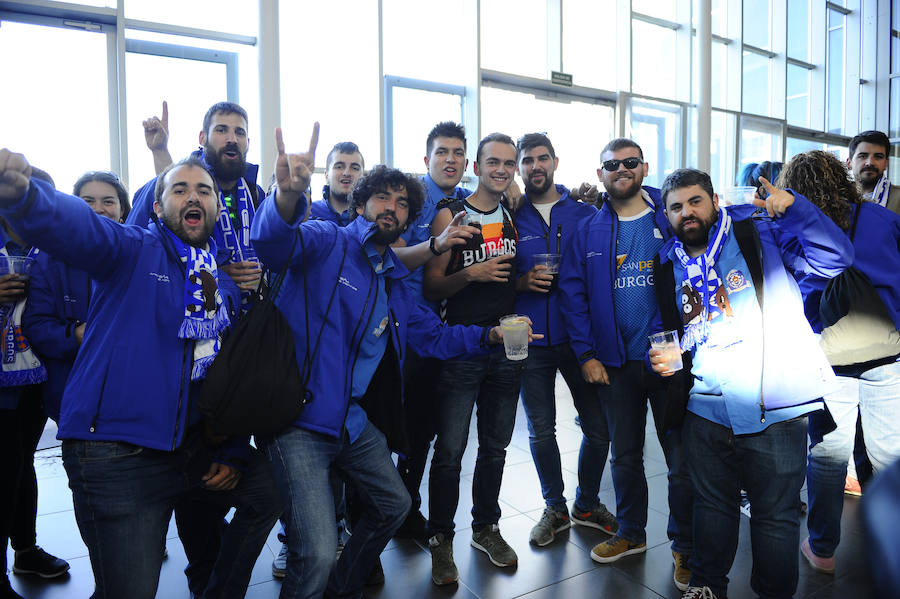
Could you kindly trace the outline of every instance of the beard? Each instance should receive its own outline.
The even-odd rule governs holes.
[[[206,214],[204,217],[205,222],[203,228],[198,232],[194,233],[190,233],[184,228],[182,215],[174,215],[164,211],[161,217],[162,223],[177,237],[184,242],[194,247],[201,248],[206,246],[215,226],[215,219]]]
[[[641,191],[642,178],[634,177],[628,187],[622,190],[616,187],[614,181],[608,186],[604,186],[609,197],[614,200],[626,200],[631,198]]]
[[[552,176],[542,172],[544,176],[544,183],[541,185],[533,185],[531,176],[525,181],[525,193],[530,196],[542,195],[548,191],[554,183]]]
[[[710,218],[705,221],[701,218],[695,217],[687,221],[688,223],[695,222],[699,224],[699,226],[689,231],[684,230],[685,221],[680,222],[676,231],[676,235],[681,242],[686,246],[691,247],[708,246],[708,238],[710,230],[714,227],[718,219],[718,212],[714,212]]]
[[[333,191],[333,188],[329,188],[329,195],[337,201],[342,203],[347,202],[348,198],[349,198],[349,194],[340,193],[340,192]]]
[[[377,245],[387,246],[395,242],[400,236],[403,230],[399,225],[388,229],[382,228],[382,225],[377,222],[379,218],[386,216],[390,216],[396,220],[398,219],[392,211],[382,213],[378,214],[375,218],[376,229],[372,237],[372,241]]]
[[[881,177],[883,174],[876,169],[866,169],[862,171],[861,170],[858,180],[859,183],[869,185],[874,185]]]
[[[237,144],[233,142],[229,142],[217,152],[208,145],[204,146],[207,161],[211,168],[217,180],[226,182],[231,181],[235,181],[244,175],[246,168],[246,157],[240,150]],[[225,160],[224,154],[229,151],[236,152],[239,158],[235,161]]]

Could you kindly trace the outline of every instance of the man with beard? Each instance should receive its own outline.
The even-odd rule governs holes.
[[[318,132],[315,128],[307,153],[286,155],[279,131],[276,167],[277,190],[262,203],[251,234],[260,255],[273,269],[288,268],[279,303],[295,337],[298,365],[310,373],[307,388],[314,398],[290,428],[260,442],[271,460],[278,487],[286,503],[284,515],[288,530],[287,574],[280,597],[359,597],[365,580],[384,546],[407,515],[411,502],[391,458],[389,448],[399,450],[405,442],[402,420],[402,366],[409,343],[426,355],[446,359],[484,352],[488,343],[500,342],[499,327],[452,327],[443,325],[435,315],[417,304],[401,279],[409,273],[389,247],[421,209],[424,191],[416,179],[380,164],[361,180],[350,196],[354,219],[344,228],[323,220],[302,222],[306,201],[302,194],[312,173]],[[329,471],[332,467],[352,484],[362,505],[353,533],[336,564],[334,550],[337,542]],[[327,339],[327,352],[318,346],[318,338]]]
[[[515,216],[519,237],[516,255],[516,268],[521,274],[516,283],[517,297],[515,312],[529,316],[545,336],[544,340],[530,347],[522,377],[522,403],[528,419],[531,453],[537,470],[546,507],[540,520],[531,530],[530,541],[540,547],[551,543],[557,533],[570,527],[573,522],[614,534],[617,528],[616,520],[599,500],[598,496],[603,470],[608,457],[609,441],[606,420],[593,385],[582,378],[578,361],[570,345],[561,310],[558,287],[554,282],[559,273],[550,274],[545,263],[538,264],[538,255],[560,255],[568,250],[569,242],[580,222],[596,213],[595,207],[571,199],[568,188],[554,184],[554,174],[559,160],[549,139],[543,133],[529,133],[518,139],[518,169],[525,186],[525,199]],[[579,483],[571,520],[566,503],[559,450],[555,436],[556,412],[555,385],[557,370],[564,376],[580,418],[583,436],[578,462]]]
[[[215,447],[207,444],[195,400],[206,369],[217,352],[220,335],[229,323],[228,301],[234,304],[239,291],[215,266],[215,241],[210,237],[218,210],[215,183],[200,161],[192,157],[170,167],[158,178],[153,209],[160,219],[146,230],[124,226],[95,214],[84,201],[61,193],[34,177],[24,156],[0,149],[0,212],[27,241],[91,275],[94,285],[82,344],[64,391],[58,437],[63,440],[62,453],[81,534],[90,554],[98,598],[151,597],[155,595],[170,517],[176,504],[185,500],[209,506],[238,507],[216,555],[205,555],[206,527],[179,526],[179,533],[192,564],[209,564],[204,584],[198,586],[199,570],[190,587],[197,596],[244,597],[252,567],[281,509],[270,468],[262,455],[241,438]]]
[[[323,195],[322,199],[312,202],[310,209],[310,219],[327,220],[334,222],[341,226],[346,226],[352,220],[349,208],[349,200],[350,194],[364,171],[364,160],[358,146],[352,142],[340,142],[333,147],[326,158],[326,169],[325,173],[327,182],[322,191]]]
[[[219,251],[217,258],[221,269],[227,273],[244,293],[244,301],[257,286],[262,272],[255,251],[249,241],[249,232],[256,208],[264,192],[257,184],[258,166],[245,161],[249,146],[247,113],[241,106],[230,102],[219,102],[210,107],[203,120],[203,127],[199,134],[200,149],[190,154],[206,164],[209,171],[214,175],[219,191],[219,205],[214,235]],[[153,179],[135,193],[132,210],[125,223],[147,227],[150,221],[157,179]],[[151,142],[151,137],[164,137],[160,134],[150,136],[167,122],[167,106],[164,104],[163,120],[158,122],[151,118],[143,123],[148,135],[148,144],[153,152],[155,164],[159,165],[160,142]]]
[[[630,139],[619,138],[608,143],[601,153],[602,166],[596,171],[606,190],[598,213],[580,223],[569,250],[564,254],[560,271],[563,313],[572,346],[585,381],[594,384],[608,424],[612,455],[611,468],[616,495],[617,530],[614,536],[592,548],[591,559],[601,563],[611,563],[623,557],[646,551],[648,494],[643,455],[648,400],[668,468],[669,535],[675,567],[673,576],[676,586],[683,591],[688,582],[687,558],[691,551],[691,489],[680,455],[680,434],[665,424],[666,396],[664,386],[643,361],[649,346],[650,319],[657,309],[652,276],[652,260],[671,232],[656,189],[640,185],[649,170],[639,146]]]
[[[849,152],[850,156],[847,160],[847,164],[851,171],[864,200],[869,200],[900,214],[900,187],[891,184],[887,172],[889,162],[890,146],[889,138],[883,132],[871,130],[856,135],[849,144]]]
[[[677,237],[666,240],[654,270],[660,312],[650,330],[678,330],[685,367],[674,371],[671,352],[653,349],[648,360],[656,373],[677,383],[670,388],[682,414],[683,457],[695,491],[690,586],[683,596],[690,599],[726,597],[729,572],[738,546],[741,488],[746,490],[753,509],[750,524],[753,565],[749,584],[758,597],[793,598],[798,581],[799,503],[796,499],[805,479],[808,435],[807,414],[823,408],[821,397],[835,388],[835,376],[806,318],[797,280],[810,276],[832,278],[853,262],[853,245],[839,227],[800,194],[776,188],[762,177],[768,196],[751,204],[720,208],[708,174],[692,169],[680,169],[667,176],[661,191],[667,217]]]

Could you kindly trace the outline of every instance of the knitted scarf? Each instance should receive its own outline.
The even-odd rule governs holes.
[[[700,308],[699,315],[694,316],[696,311],[691,308],[691,299],[688,293],[682,293],[682,314],[685,321],[685,327],[681,342],[682,350],[687,351],[706,341],[710,332],[710,321],[722,312],[715,300],[717,292],[724,284],[714,268],[724,246],[731,227],[731,218],[726,209],[720,206],[718,219],[706,251],[697,257],[688,256],[681,241],[676,238],[673,249],[675,254],[683,266],[682,289],[689,286],[699,296]]]
[[[869,198],[867,199],[884,207],[886,207],[891,189],[891,184],[886,170],[875,186]]]
[[[231,262],[246,261],[260,263],[257,255],[250,243],[250,228],[255,211],[249,187],[244,179],[239,178],[236,189],[235,209],[239,219],[239,229],[235,230],[224,195],[220,193],[218,225],[214,230],[213,236],[218,247],[229,248]],[[252,291],[241,290],[242,311],[248,309]]]
[[[40,383],[47,380],[46,369],[33,351],[22,331],[22,318],[27,300],[27,296],[14,303],[8,303],[0,304],[0,323],[2,323],[2,361],[0,361],[0,387],[8,387]],[[0,247],[0,253],[4,258],[9,255],[5,247]],[[4,268],[0,275],[9,274],[9,269]]]

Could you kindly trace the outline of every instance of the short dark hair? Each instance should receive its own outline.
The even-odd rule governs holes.
[[[502,133],[496,132],[488,135],[482,139],[479,143],[476,154],[476,162],[479,162],[484,146],[489,143],[494,142],[505,143],[511,145],[516,150],[516,145],[511,137]]]
[[[364,158],[357,144],[347,141],[335,144],[326,157],[326,170],[328,170],[333,162],[334,155],[339,153],[346,154],[351,154],[358,153],[360,156],[362,169],[364,169]]]
[[[519,156],[523,153],[540,146],[545,146],[549,151],[552,158],[556,159],[555,151],[551,142],[545,133],[535,132],[537,133],[529,133],[520,137],[517,143],[517,153]]]
[[[860,133],[852,138],[849,147],[849,155],[851,160],[855,154],[856,149],[859,144],[864,142],[883,146],[885,150],[886,155],[890,153],[890,141],[887,135],[881,131],[873,130],[869,130]]]
[[[607,152],[615,152],[622,149],[632,147],[638,150],[640,157],[643,161],[644,157],[641,147],[634,141],[628,138],[616,138],[607,143],[601,152],[601,156]]]
[[[169,172],[175,169],[183,166],[200,168],[206,171],[209,175],[213,182],[213,189],[218,196],[219,190],[218,182],[215,177],[209,170],[207,166],[199,157],[193,156],[188,157],[169,165],[158,175],[154,190],[154,201],[162,205],[161,199],[164,191],[165,185],[164,181]]]
[[[203,131],[209,136],[209,129],[213,118],[217,113],[228,114],[237,114],[243,118],[245,123],[249,123],[248,116],[246,110],[236,103],[228,102],[219,102],[211,106],[204,117],[203,122]]]
[[[415,177],[404,173],[397,169],[381,164],[375,166],[369,173],[360,178],[356,188],[351,192],[349,208],[351,219],[357,218],[357,207],[364,207],[366,203],[373,194],[401,187],[406,189],[409,208],[406,226],[413,222],[421,211],[424,201],[424,189],[420,181]]]
[[[129,214],[131,207],[128,192],[124,185],[116,174],[110,171],[89,171],[80,176],[74,185],[73,191],[73,195],[80,197],[82,189],[87,183],[94,182],[106,183],[114,188],[120,203],[122,222]]]
[[[441,137],[455,138],[462,141],[465,150],[466,144],[465,129],[463,125],[450,121],[443,121],[434,126],[427,136],[426,143],[426,155],[430,155],[435,139]]]
[[[667,194],[673,190],[698,185],[709,195],[710,199],[715,195],[709,174],[697,169],[685,168],[676,170],[667,176],[660,189],[660,195],[664,207],[667,207]]]

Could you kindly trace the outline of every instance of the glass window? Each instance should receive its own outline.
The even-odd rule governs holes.
[[[677,3],[673,1],[663,2],[656,0],[632,0],[631,4],[633,13],[634,12],[671,21],[676,21],[677,13]]]
[[[765,56],[744,50],[743,55],[743,71],[742,104],[744,112],[762,115],[770,115],[771,111],[771,78],[772,60]]]
[[[771,19],[770,11],[771,5],[771,0],[743,0],[743,43],[764,49],[770,49],[771,43],[771,29],[770,25]]]
[[[497,131],[510,135],[514,140],[528,132],[545,132],[552,142],[559,161],[554,182],[570,187],[579,186],[583,181],[596,182],[596,171],[600,163],[600,151],[607,142],[615,137],[614,108],[608,105],[594,103],[573,97],[556,94],[552,98],[522,91],[513,91],[491,87],[483,87],[481,93],[482,115],[482,133],[486,134]],[[477,140],[470,140],[471,145]]]
[[[616,34],[616,0],[566,0],[563,4],[563,71],[573,75],[574,85],[612,90],[617,88],[616,73],[618,68]]]
[[[128,0],[123,4],[126,18],[215,31],[252,36],[258,36],[258,2],[242,0],[192,0],[188,2],[181,0]],[[307,23],[312,21],[308,18],[291,23]],[[280,19],[284,20],[283,13]]]
[[[721,108],[725,108],[727,104],[727,86],[728,82],[727,57],[727,45],[713,39],[711,46],[711,106]],[[693,38],[693,67],[695,73],[699,73],[699,43],[696,34]],[[694,76],[692,82],[694,99],[699,97],[699,76]]]
[[[288,149],[299,151],[307,144],[313,121],[318,120],[321,126],[317,166],[324,167],[325,153],[338,142],[353,141],[359,145],[367,166],[381,162],[380,90],[383,83],[378,74],[378,30],[378,3],[367,0],[345,0],[338,12],[331,4],[323,2],[296,2],[285,0],[280,3],[280,48],[282,124]],[[298,31],[298,24],[315,23],[312,27],[302,27],[302,36]],[[263,148],[269,148],[272,133],[268,133]],[[309,59],[311,49],[315,50],[315,59]],[[299,63],[291,57],[303,57]]]
[[[788,57],[808,62],[810,61],[809,40],[809,21],[810,11],[809,0],[788,0],[787,11],[787,53]]]
[[[649,173],[645,180],[646,185],[659,187],[665,177],[681,165],[682,119],[682,108],[677,105],[641,100],[633,100],[631,106],[630,131],[627,135],[641,146],[645,159],[649,164]]]
[[[676,35],[674,30],[637,20],[632,20],[632,88],[635,93],[657,97],[674,98],[676,94]]]
[[[845,15],[838,11],[829,9],[827,13],[828,27],[827,37],[826,90],[826,130],[835,133],[841,133],[843,128],[844,86],[844,31]]]
[[[810,127],[809,110],[810,71],[803,67],[787,64],[786,110],[786,119],[789,124],[806,128]]]
[[[893,138],[900,137],[900,77],[894,77],[891,81],[890,112],[889,137]]]
[[[780,161],[782,157],[782,129],[780,124],[745,118],[742,126],[740,144],[740,164],[744,165],[751,162]]]
[[[728,37],[727,22],[727,0],[711,0],[710,17],[711,15],[711,30],[712,34],[724,37]],[[699,4],[697,0],[692,0],[692,26],[696,29],[698,25],[697,20],[699,13]]]
[[[424,173],[425,141],[428,133],[436,123],[443,121],[461,122],[461,97],[457,95],[394,86],[393,91],[393,113],[389,124],[392,128],[393,140],[393,166],[407,172]]]
[[[891,52],[892,56],[891,63],[891,73],[900,73],[900,0],[895,0],[892,2],[891,33]]]
[[[179,160],[198,148],[198,135],[202,128],[203,117],[210,106],[227,98],[226,64],[127,52],[126,57],[126,120],[127,124],[129,168],[128,179],[133,192],[156,175],[151,154],[146,146],[142,124],[143,120],[154,115],[161,115],[162,101],[167,100],[169,108],[169,150],[174,160]],[[255,115],[249,115],[248,134],[259,135],[259,130],[250,128]],[[164,78],[157,77],[157,73],[166,73]]]
[[[891,152],[889,157],[888,172],[892,184],[900,185],[900,145],[895,144],[891,146]]]
[[[475,75],[472,66],[475,62],[475,27],[467,27],[465,9],[467,3],[463,0],[445,0],[441,2],[439,16],[432,4],[415,0],[383,0],[383,57],[385,74],[447,83],[464,85]],[[435,28],[427,25],[439,19],[441,32],[452,32],[452,36],[435,36]]]
[[[847,146],[843,144],[834,144],[808,139],[787,137],[785,147],[785,163],[789,162],[791,158],[801,153],[814,150],[819,150],[826,151],[831,153],[841,160],[845,160],[848,154]]]
[[[488,2],[481,2],[481,64],[482,68],[542,79],[548,79],[547,64],[547,0],[492,0]],[[433,80],[434,76],[428,78]]]
[[[736,115],[719,111],[712,111],[711,118],[710,163],[710,175],[715,190],[722,190],[733,185],[735,169],[736,135]]]
[[[27,60],[3,60],[4,80],[27,82],[27,94],[22,91],[15,93],[8,86],[0,96],[0,113],[20,117],[3,119],[1,146],[24,154],[31,164],[48,172],[60,190],[71,193],[74,183],[81,174],[89,170],[103,170],[111,168],[107,67],[107,34],[3,21],[0,30],[0,57],[26,56]]]

